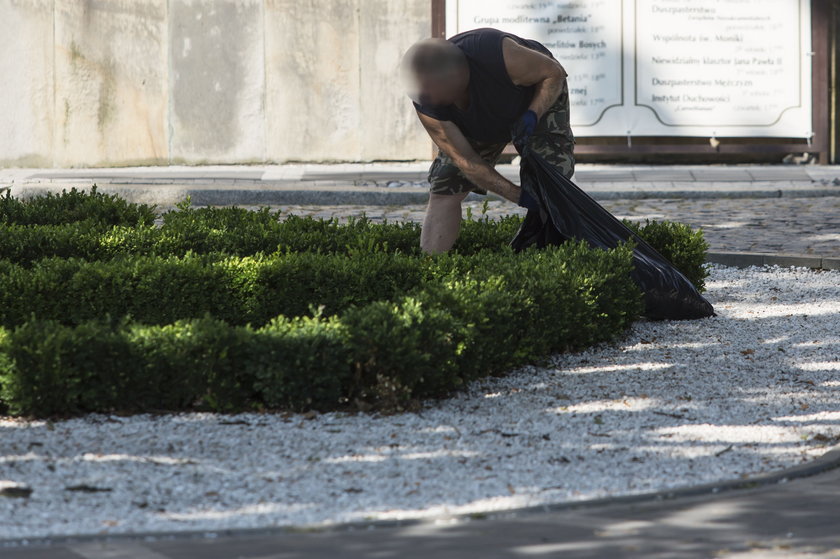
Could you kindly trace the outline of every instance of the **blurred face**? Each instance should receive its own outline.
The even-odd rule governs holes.
[[[462,81],[455,72],[444,76],[414,75],[409,76],[407,87],[409,97],[420,105],[431,105],[446,106],[454,104],[459,98],[463,92]]]
[[[453,105],[465,95],[469,80],[469,71],[466,57],[456,46],[442,39],[428,39],[417,42],[409,49],[403,57],[401,66],[402,76],[405,88],[410,98],[419,104],[445,106]]]

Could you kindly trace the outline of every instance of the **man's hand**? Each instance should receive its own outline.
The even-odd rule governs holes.
[[[531,196],[525,189],[521,189],[518,204],[521,207],[523,207],[529,210],[539,211],[541,207],[538,201]]]
[[[538,119],[536,113],[532,110],[527,110],[517,121],[512,128],[511,133],[513,143],[515,148],[521,155],[537,125]]]

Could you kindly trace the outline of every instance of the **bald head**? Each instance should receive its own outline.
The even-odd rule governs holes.
[[[443,39],[428,38],[415,43],[405,54],[403,58],[403,70],[408,71],[415,75],[428,76],[445,76],[463,70],[467,65],[466,57],[461,49],[450,42]]]
[[[402,74],[410,97],[420,104],[449,105],[455,102],[460,94],[466,91],[469,78],[469,68],[466,56],[463,51],[449,41],[429,38],[419,41],[409,48],[402,60]]]

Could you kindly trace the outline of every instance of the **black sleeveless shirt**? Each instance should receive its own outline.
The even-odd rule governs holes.
[[[464,52],[468,60],[470,75],[468,87],[470,104],[465,112],[454,105],[441,106],[413,103],[418,111],[437,120],[451,121],[459,127],[465,136],[473,140],[487,142],[505,142],[510,140],[510,129],[516,121],[529,107],[534,94],[534,86],[523,87],[515,85],[508,74],[505,66],[502,49],[502,40],[507,37],[518,43],[548,56],[552,56],[549,50],[537,41],[529,40],[491,28],[484,28],[469,31],[453,36],[449,40]]]

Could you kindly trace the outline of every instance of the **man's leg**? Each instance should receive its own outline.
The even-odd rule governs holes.
[[[451,159],[440,151],[429,170],[430,198],[421,233],[421,249],[428,253],[445,252],[452,248],[459,234],[461,215],[461,203],[471,191],[480,194],[486,194],[485,190],[476,187],[468,181]],[[471,142],[475,150],[484,160],[494,166],[506,144]]]
[[[461,219],[461,203],[470,192],[462,192],[455,194],[439,194],[431,193],[422,228],[420,241],[422,250],[430,254],[445,252],[451,249],[458,237]]]

